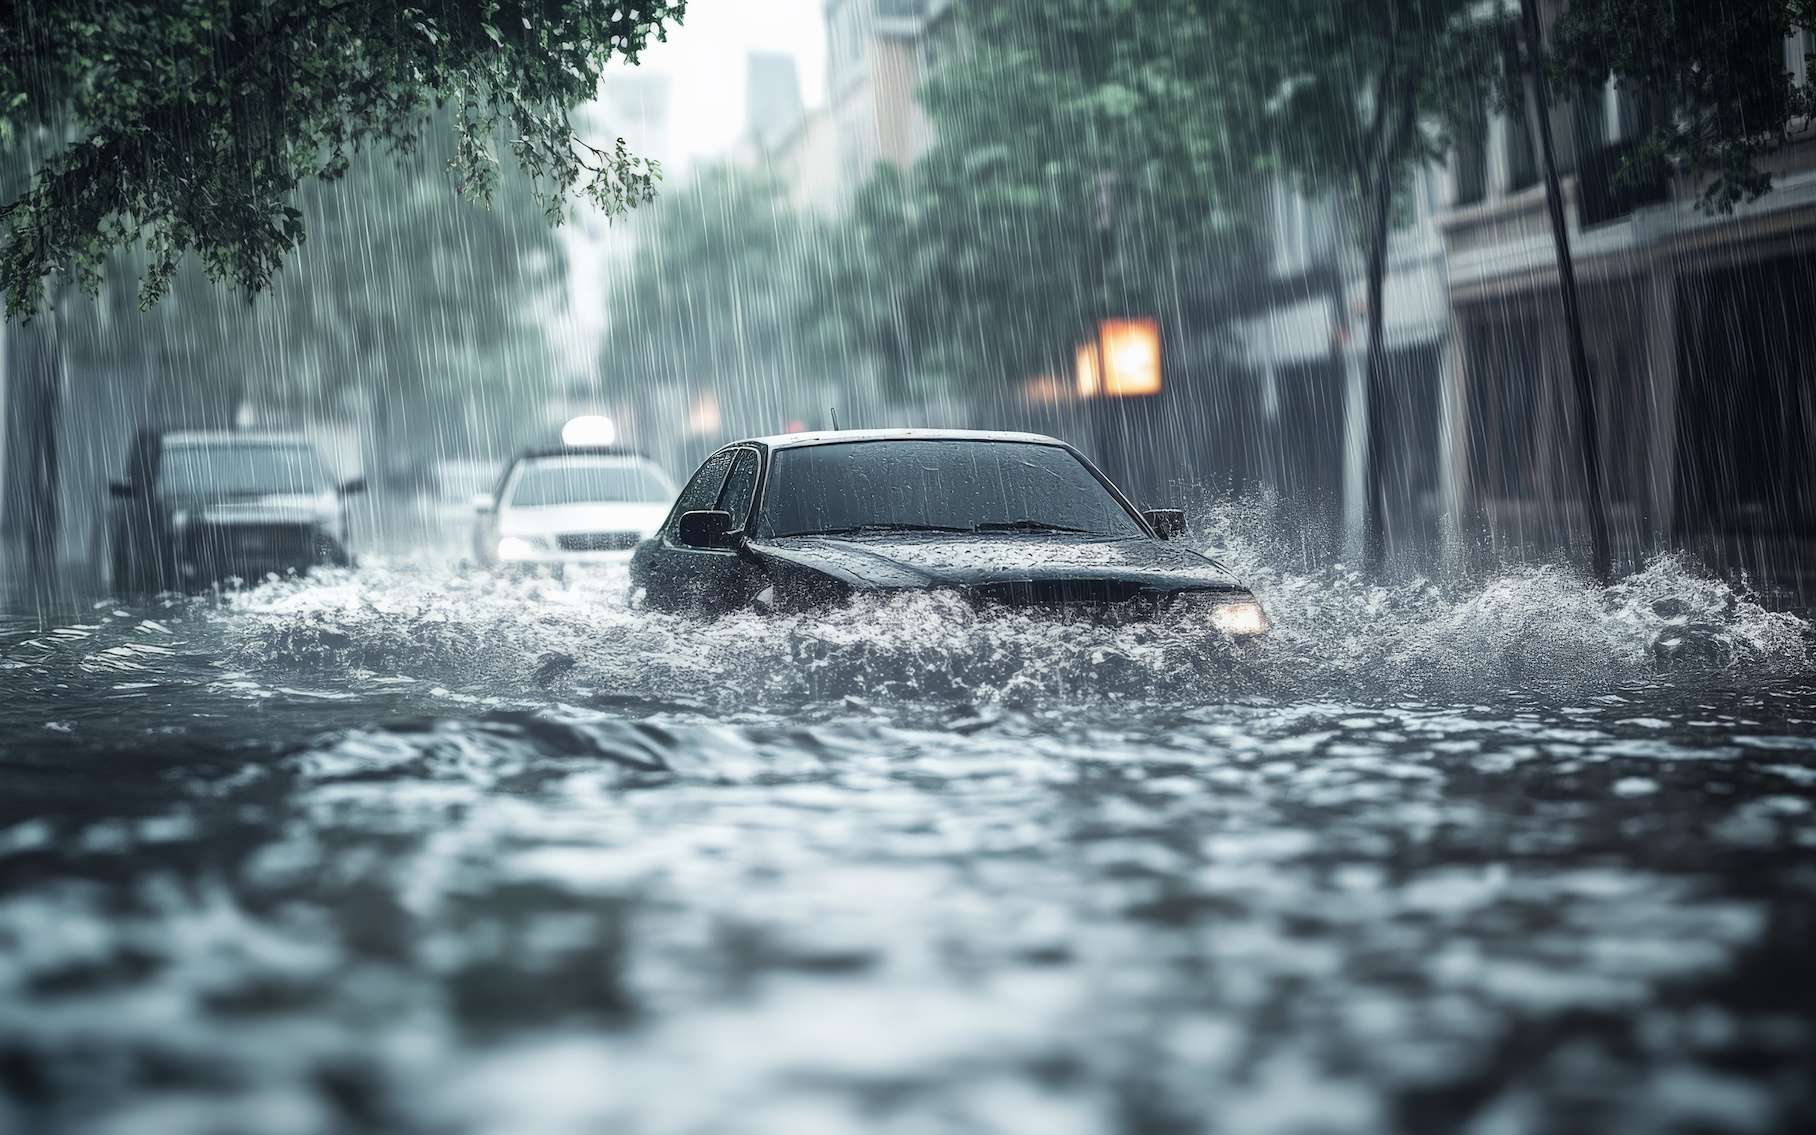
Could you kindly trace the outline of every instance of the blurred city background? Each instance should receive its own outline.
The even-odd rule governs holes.
[[[1345,1135],[1816,1132],[1816,579],[1816,0],[688,0],[682,25],[672,0],[28,0],[0,23],[0,892],[0,1135],[807,1135]],[[1056,434],[1098,459],[1170,539],[1068,522],[1099,490],[1005,447],[948,477],[916,442],[805,480],[849,519],[767,528],[795,475],[747,453],[694,465],[727,439],[830,426],[1014,427]],[[833,603],[788,585],[814,549],[882,590]],[[958,514],[910,516],[891,495]]]
[[[613,222],[577,203],[557,229],[508,162],[492,209],[461,200],[445,169],[449,140],[433,130],[410,159],[364,153],[341,182],[305,186],[306,245],[254,302],[184,269],[164,303],[139,311],[134,256],[114,256],[97,299],[65,294],[51,318],[6,324],[0,471],[8,581],[21,587],[37,543],[51,547],[41,595],[80,594],[94,560],[99,508],[139,426],[303,429],[338,468],[370,481],[368,538],[411,545],[424,503],[465,501],[515,448],[549,442],[573,415],[600,413],[677,475],[726,438],[829,425],[959,425],[1039,429],[1075,441],[1141,500],[1159,505],[1197,488],[1260,500],[1298,532],[1306,565],[1362,556],[1370,493],[1381,499],[1383,559],[1408,571],[1588,556],[1581,431],[1530,102],[1457,81],[1396,170],[1381,290],[1382,382],[1367,381],[1369,204],[1330,165],[1342,139],[1247,114],[1235,67],[1174,4],[1134,17],[1070,2],[1031,22],[1012,5],[955,5],[944,0],[801,0],[760,6],[704,0],[637,68],[617,64],[580,121],[600,145],[620,137],[665,168],[657,201]],[[1764,159],[1770,191],[1709,210],[1704,176],[1631,163],[1668,100],[1612,78],[1555,93],[1550,111],[1565,214],[1575,254],[1612,555],[1625,568],[1672,547],[1803,597],[1816,525],[1816,137],[1796,138]],[[1759,41],[1759,67],[1807,78],[1807,31]]]

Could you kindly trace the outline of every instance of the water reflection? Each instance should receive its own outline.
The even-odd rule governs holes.
[[[699,623],[626,608],[620,579],[514,580],[417,565],[381,566],[152,610],[101,607],[79,625],[9,634],[0,655],[7,751],[0,763],[0,1131],[1003,1131],[1778,1130],[1809,1115],[1814,990],[1806,957],[1816,873],[1816,700],[1805,625],[1667,560],[1605,594],[1543,569],[1454,586],[1373,587],[1340,570],[1298,577],[1245,562],[1280,630],[1256,650],[1183,628],[1053,626],[922,596],[793,619]]]

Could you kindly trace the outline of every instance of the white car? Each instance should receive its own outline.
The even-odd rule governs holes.
[[[678,492],[667,474],[645,455],[617,448],[565,448],[526,452],[509,464],[494,493],[476,496],[475,556],[483,565],[545,566],[628,563],[637,544],[657,532]]]

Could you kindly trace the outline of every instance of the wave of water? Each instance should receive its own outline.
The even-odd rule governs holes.
[[[1254,587],[1272,614],[1275,630],[1263,643],[1231,644],[1209,627],[1180,621],[1119,626],[1053,622],[1036,616],[978,612],[951,594],[905,594],[860,598],[849,605],[785,616],[741,614],[708,621],[630,609],[623,574],[577,575],[561,582],[378,567],[334,578],[276,583],[231,597],[216,613],[233,663],[258,670],[403,675],[456,688],[522,695],[553,687],[612,704],[793,711],[855,699],[901,704],[1061,707],[1083,701],[1200,706],[1239,697],[1487,696],[1515,689],[1578,691],[1668,674],[1799,675],[1812,665],[1812,627],[1797,615],[1768,610],[1747,592],[1668,555],[1604,589],[1558,567],[1520,567],[1477,580],[1380,582],[1340,565],[1309,573],[1283,570],[1258,541],[1227,525],[1205,544]]]
[[[0,649],[7,751],[0,780],[0,1131],[284,1133],[971,1131],[1766,1131],[1810,1112],[1811,997],[1805,981],[1815,823],[1810,627],[1682,561],[1663,558],[1605,590],[1556,568],[1379,585],[1343,567],[1301,572],[1239,508],[1198,536],[1258,589],[1278,628],[1266,642],[1236,647],[1202,627],[1065,624],[978,612],[947,595],[893,596],[806,615],[692,620],[629,609],[621,573],[538,582],[401,562],[145,609],[101,606],[84,623],[10,637]]]

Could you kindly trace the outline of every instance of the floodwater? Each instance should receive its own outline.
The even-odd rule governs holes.
[[[54,630],[14,623],[0,649],[0,1131],[133,1133],[1002,1132],[1782,1131],[1816,1118],[1816,678],[1809,627],[1668,559],[1604,593],[1548,568],[1466,582],[1373,587],[1341,569],[1294,575],[1253,549],[1234,553],[1278,623],[1271,641],[1240,649],[1191,628],[1073,626],[978,615],[933,595],[798,618],[695,622],[627,609],[621,576],[516,581],[401,559],[218,597],[134,607],[107,605]]]

